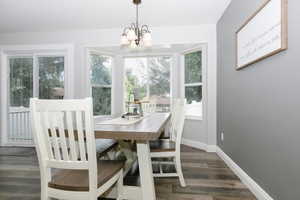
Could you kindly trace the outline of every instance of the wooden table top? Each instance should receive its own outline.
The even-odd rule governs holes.
[[[98,124],[96,123],[100,121],[99,120],[95,119],[95,137],[98,138],[112,139],[121,140],[135,140],[144,141],[157,140],[160,136],[164,129],[167,123],[170,119],[170,113],[153,113],[135,124],[123,126],[125,125],[106,125]]]

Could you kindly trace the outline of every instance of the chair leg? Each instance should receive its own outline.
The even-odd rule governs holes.
[[[88,200],[98,200],[98,197],[95,191],[91,192],[90,190]]]
[[[50,199],[47,195],[45,191],[44,190],[46,189],[41,189],[41,200],[50,200]]]
[[[180,156],[176,156],[175,160],[176,164],[176,170],[179,178],[180,184],[182,187],[186,187],[186,185],[183,175],[181,163]]]
[[[43,183],[41,185],[41,200],[50,200],[50,197],[48,197],[47,190],[47,185]]]
[[[48,195],[48,191],[47,193],[48,187],[48,182],[50,175],[51,174],[50,169],[44,168],[46,169],[41,168],[41,200],[50,200],[50,197]]]
[[[120,173],[119,180],[118,178],[117,185],[117,191],[118,195],[117,200],[122,200],[123,198],[122,199],[123,193],[123,170],[121,170]]]

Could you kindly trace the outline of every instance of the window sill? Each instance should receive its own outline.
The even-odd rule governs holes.
[[[203,119],[203,117],[199,115],[186,115],[186,119],[189,120],[195,120],[202,121]]]
[[[99,115],[95,116],[94,114],[94,119],[97,120],[107,120],[112,118],[112,116],[110,115]]]

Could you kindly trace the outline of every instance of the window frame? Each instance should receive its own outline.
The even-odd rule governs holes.
[[[16,52],[17,53],[9,54],[6,56],[8,68],[7,70],[9,75],[10,71],[9,67],[10,63],[10,59],[13,58],[32,58],[33,60],[33,98],[39,98],[39,72],[40,68],[39,64],[38,59],[42,57],[64,57],[64,98],[62,99],[66,99],[69,93],[70,87],[69,89],[67,81],[68,79],[67,70],[68,66],[67,61],[67,54],[65,53],[56,52],[42,53],[22,54],[20,54]],[[8,97],[8,102],[10,102],[9,95]],[[9,88],[9,84],[8,82],[8,86]],[[8,87],[8,91],[9,93],[9,89]]]
[[[33,81],[35,86],[33,91],[34,97],[40,98],[39,97],[39,84],[40,86],[39,80],[39,73],[40,68],[38,59],[42,57],[64,57],[64,96],[63,100],[64,99],[68,98],[66,97],[68,93],[69,87],[68,89],[67,82],[68,78],[67,71],[68,70],[67,63],[67,54],[65,53],[54,52],[50,53],[38,53],[34,54],[34,58],[33,63],[34,61],[34,66],[33,70],[34,76],[37,76],[38,78],[37,80],[34,79]]]
[[[115,56],[111,54],[102,52],[101,51],[91,50],[88,49],[87,52],[88,74],[87,72],[88,78],[88,97],[94,98],[92,96],[92,91],[93,87],[100,88],[110,88],[111,90],[111,110],[110,115],[94,115],[94,118],[105,118],[116,115],[115,114],[114,105],[113,106],[114,100],[115,81],[114,71],[115,73]],[[92,68],[90,61],[91,54],[92,55],[93,55],[109,57],[111,58],[111,85],[104,85],[96,84],[92,84],[90,75]]]
[[[185,98],[185,95],[186,87],[197,87],[201,86],[202,88],[202,103],[197,105],[189,104],[186,105],[186,113],[185,115],[187,119],[196,120],[203,120],[203,119],[206,114],[206,103],[207,93],[206,82],[207,78],[206,71],[206,57],[207,49],[205,45],[200,45],[198,47],[186,50],[181,53],[180,58],[181,62],[180,60],[181,71],[180,69],[181,77],[181,93],[180,97]],[[202,72],[202,82],[188,83],[186,83],[185,78],[185,57],[186,55],[192,53],[197,52],[201,50],[202,62],[201,70]],[[193,114],[188,112],[188,110],[198,110],[196,109],[200,109],[202,112],[198,114]]]

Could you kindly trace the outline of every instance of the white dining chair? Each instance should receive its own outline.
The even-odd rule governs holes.
[[[186,99],[178,99],[173,101],[173,109],[171,117],[171,122],[170,126],[171,136],[169,139],[161,139],[156,141],[152,141],[150,144],[151,158],[171,158],[171,161],[166,161],[162,160],[158,161],[152,161],[153,164],[158,164],[159,168],[159,173],[153,173],[154,177],[179,177],[180,185],[185,188],[186,184],[183,175],[181,163],[180,150],[181,152],[181,141],[183,132],[185,117],[185,109]],[[163,165],[169,165],[171,164],[175,166],[176,172],[172,173],[163,173]]]
[[[94,122],[92,114],[92,99],[88,98],[83,100],[39,100],[35,98],[30,100],[30,108],[34,139],[39,162],[41,178],[41,200],[48,200],[52,198],[70,200],[80,200],[84,199],[91,200],[95,200],[116,183],[117,183],[118,199],[122,199],[123,183],[123,170],[124,162],[112,160],[97,160],[96,153],[94,127]]]

